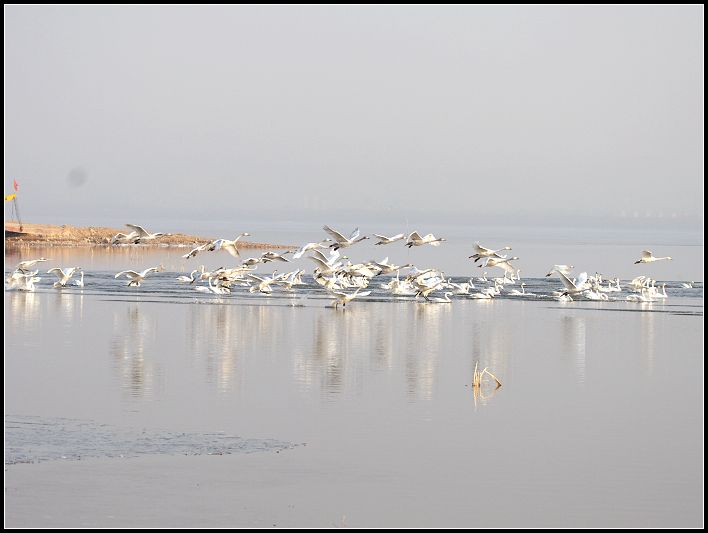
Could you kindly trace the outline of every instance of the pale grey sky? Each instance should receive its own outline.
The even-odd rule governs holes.
[[[116,220],[147,222],[154,216],[199,219],[258,212],[287,219],[331,215],[321,222],[337,223],[337,211],[397,220],[410,215],[461,219],[528,216],[621,216],[669,220],[703,216],[703,6],[165,6],[12,6],[4,8],[5,80],[5,192],[16,178],[20,185],[22,215],[29,221],[48,217],[69,221],[82,215],[100,225]]]

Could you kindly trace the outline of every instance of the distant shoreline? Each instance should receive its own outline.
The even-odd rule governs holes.
[[[104,227],[82,227],[67,225],[56,225],[23,223],[21,232],[19,223],[11,223],[5,222],[5,246],[65,246],[70,247],[77,246],[111,246],[111,238],[118,233],[127,233],[128,229],[119,229]],[[118,246],[181,247],[190,247],[214,240],[214,238],[177,233],[161,237],[147,243],[141,243],[137,245],[120,245]],[[289,245],[254,242],[239,240],[239,248],[272,249],[296,249],[295,245]]]

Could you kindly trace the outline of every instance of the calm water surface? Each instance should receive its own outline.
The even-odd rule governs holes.
[[[371,522],[396,525],[395,515],[408,512],[420,525],[535,526],[698,526],[702,523],[703,449],[703,288],[683,289],[675,280],[667,283],[668,300],[650,304],[622,302],[571,302],[506,297],[489,301],[456,299],[450,304],[427,304],[386,297],[377,289],[369,298],[335,311],[321,290],[310,286],[293,295],[255,296],[242,291],[223,297],[199,294],[173,281],[179,268],[157,274],[136,290],[113,278],[121,261],[96,254],[85,278],[86,287],[55,290],[45,282],[35,293],[5,291],[5,424],[38,418],[61,429],[63,420],[99,426],[127,441],[140,430],[155,435],[228,435],[260,442],[307,444],[305,459],[315,469],[320,462],[337,461],[390,487],[412,502],[425,502],[418,510],[379,510]],[[478,392],[471,387],[474,365],[488,368],[504,383],[500,389],[487,384]],[[527,290],[542,294],[558,288],[558,280],[527,278]],[[88,267],[82,251],[72,258]],[[18,258],[7,255],[6,273]],[[389,495],[384,491],[376,497],[385,502]]]

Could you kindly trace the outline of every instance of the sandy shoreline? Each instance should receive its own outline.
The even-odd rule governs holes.
[[[20,232],[20,224],[5,222],[5,246],[110,246],[111,238],[118,233],[125,233],[130,230],[104,227],[80,227],[68,225],[57,225],[24,223]],[[213,240],[216,237],[205,237],[177,233],[161,237],[149,243],[142,243],[138,246],[147,246],[158,247],[162,246],[187,247]],[[273,249],[293,249],[297,246],[279,244],[252,242],[242,240],[238,242],[240,248]]]

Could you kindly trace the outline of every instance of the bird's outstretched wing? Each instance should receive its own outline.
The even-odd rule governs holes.
[[[347,242],[348,239],[342,235],[342,234],[326,225],[324,225],[322,229],[331,235],[331,236],[335,238],[336,241],[340,243],[345,242]]]
[[[138,225],[132,224],[126,224],[124,225],[132,229],[138,233],[139,237],[144,237],[150,235],[144,228]]]

